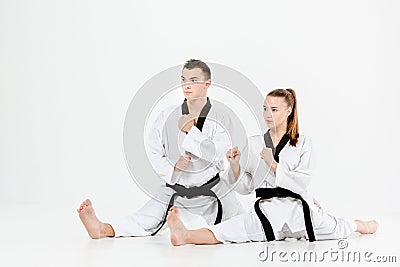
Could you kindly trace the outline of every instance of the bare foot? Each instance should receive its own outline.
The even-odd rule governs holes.
[[[369,221],[355,220],[355,221],[357,225],[357,229],[356,231],[362,234],[372,234],[376,232],[379,225],[377,221],[373,220]]]
[[[89,235],[92,239],[99,239],[101,236],[101,232],[102,224],[95,214],[91,201],[88,199],[84,201],[83,201],[79,208],[77,210],[79,214],[79,216],[87,231]]]
[[[167,219],[166,217],[167,221],[170,231],[171,235],[171,242],[173,246],[179,246],[186,243],[186,239],[188,234],[188,231],[183,224],[179,217],[178,211],[177,207],[172,207],[168,212]]]

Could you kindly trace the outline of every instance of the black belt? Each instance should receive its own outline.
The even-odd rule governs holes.
[[[184,197],[190,199],[194,197],[201,196],[208,196],[216,198],[218,206],[218,209],[216,219],[214,225],[219,224],[222,219],[222,206],[221,202],[216,194],[210,189],[219,183],[220,177],[218,173],[214,177],[204,184],[200,186],[196,186],[188,188],[179,184],[171,185],[167,183],[166,186],[172,188],[176,192],[171,196],[166,213],[160,225],[156,231],[151,235],[153,236],[157,234],[161,229],[165,223],[168,212],[173,205],[175,200],[177,196]]]
[[[313,229],[309,207],[307,203],[300,195],[293,192],[284,188],[279,187],[275,188],[260,188],[256,189],[256,197],[259,198],[254,205],[256,214],[260,220],[264,230],[267,240],[272,242],[275,238],[272,227],[269,221],[263,213],[260,208],[260,201],[264,199],[269,199],[274,197],[283,198],[289,197],[300,200],[302,203],[305,223],[306,229],[308,236],[309,241],[311,242],[315,241],[315,237]]]

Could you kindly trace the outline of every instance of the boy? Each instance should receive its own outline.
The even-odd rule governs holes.
[[[157,199],[151,199],[138,211],[119,220],[108,223],[101,222],[96,216],[91,201],[86,199],[78,209],[79,216],[91,238],[96,239],[103,237],[136,236],[142,236],[155,235],[165,224],[167,211],[178,202],[182,208],[193,214],[201,215],[208,224],[215,224],[241,213],[242,208],[233,192],[225,181],[220,179],[219,174],[223,169],[223,160],[226,150],[231,147],[229,131],[231,130],[231,119],[220,104],[210,100],[207,96],[207,92],[211,84],[211,70],[203,61],[191,59],[185,63],[182,72],[181,81],[185,99],[182,105],[168,108],[163,111],[156,121],[150,132],[149,140],[146,144],[147,154],[153,168],[159,177],[167,183],[160,188]]]

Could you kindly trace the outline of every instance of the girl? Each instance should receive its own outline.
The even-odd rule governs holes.
[[[174,246],[185,244],[215,244],[233,242],[263,241],[282,240],[289,237],[298,239],[307,237],[309,241],[346,238],[354,231],[364,234],[371,234],[376,232],[378,224],[375,220],[369,221],[354,220],[350,221],[332,216],[324,211],[319,204],[307,191],[307,187],[311,180],[313,163],[311,141],[307,136],[299,135],[296,96],[293,89],[277,89],[267,95],[264,105],[264,119],[269,129],[265,134],[250,137],[247,144],[242,153],[235,147],[229,150],[226,155],[230,165],[228,177],[229,182],[235,186],[235,190],[242,194],[250,194],[255,188],[258,199],[250,213],[238,215],[217,225],[195,230],[187,230],[181,221],[176,207],[172,207],[168,213],[167,220],[171,233],[171,241]]]

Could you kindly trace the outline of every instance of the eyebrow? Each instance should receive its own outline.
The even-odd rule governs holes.
[[[189,80],[192,79],[200,79],[198,77],[194,76],[195,77],[190,77]],[[182,76],[181,77],[181,78],[186,79],[186,77]]]
[[[277,107],[270,107],[271,109],[274,108],[279,108]],[[264,105],[265,108],[269,107],[265,105]]]

